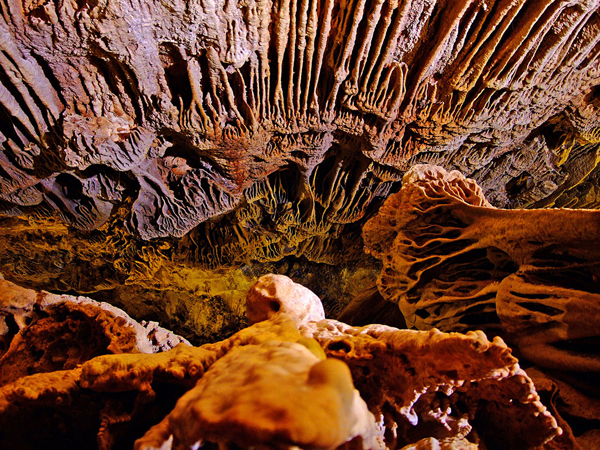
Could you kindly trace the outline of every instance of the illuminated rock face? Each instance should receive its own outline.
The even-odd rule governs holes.
[[[0,2],[0,272],[8,279],[40,290],[89,294],[125,308],[133,317],[165,321],[199,342],[218,341],[245,326],[244,293],[259,276],[270,271],[314,282],[331,317],[372,282],[379,263],[363,253],[362,227],[389,195],[399,191],[405,171],[422,162],[460,170],[482,187],[472,199],[503,208],[550,207],[596,208],[600,203],[600,89],[600,5],[597,1],[361,0],[261,1],[24,1]],[[564,297],[571,287],[554,297],[504,250],[488,249],[469,254],[464,264],[482,261],[495,268],[474,310],[463,303],[461,330],[484,327],[504,314],[504,327],[524,349],[550,350],[549,359],[556,362],[555,344],[575,337],[588,346],[587,330],[577,335],[587,307],[596,308],[596,292],[586,292],[575,305]],[[38,362],[39,369],[64,367],[69,386],[77,383],[79,361],[106,351],[109,340],[98,327],[101,345],[87,353],[74,345],[69,358]],[[417,447],[472,446],[456,436],[402,438]],[[120,405],[107,405],[102,429],[114,427],[132,411],[132,395]],[[62,316],[62,307],[49,309],[49,317],[35,317],[36,333],[81,323],[74,316],[54,328],[51,321]],[[529,329],[529,313],[538,323],[559,323],[552,329]],[[144,417],[163,416],[175,406],[167,402]],[[477,288],[482,280],[457,286],[459,297]],[[581,368],[596,367],[596,359],[573,359]],[[513,292],[534,296],[536,301],[514,301]],[[6,360],[21,352],[17,346],[5,354]],[[442,428],[462,429],[461,422]],[[20,333],[12,323],[3,328]],[[573,356],[570,348],[558,352]]]
[[[0,279],[0,386],[24,376],[42,372],[69,370],[94,357],[103,354],[136,353],[151,353],[168,350],[186,340],[160,327],[155,323],[145,323],[141,325],[132,319],[122,311],[105,303],[100,303],[85,297],[61,296],[22,288]]]
[[[475,328],[501,335],[517,346],[522,355],[542,367],[584,373],[600,373],[600,357],[593,344],[600,334],[600,286],[598,282],[600,251],[595,241],[600,232],[600,212],[592,210],[502,210],[494,208],[486,201],[476,183],[457,172],[448,172],[437,166],[418,165],[406,174],[402,190],[388,199],[376,217],[367,222],[364,231],[366,250],[382,260],[384,266],[378,281],[379,290],[385,298],[399,305],[409,327],[424,329],[435,327],[445,331],[464,331]]]
[[[294,293],[289,278],[264,276],[249,292],[255,310],[262,299],[269,310],[275,300],[282,306],[277,312],[221,342],[194,347],[183,342],[172,349],[148,346],[149,353],[130,345],[127,352],[79,359],[77,367],[44,367],[37,373],[3,382],[0,388],[0,417],[3,423],[19,428],[20,433],[0,431],[0,446],[23,449],[77,442],[79,448],[130,448],[135,439],[135,449],[191,449],[202,443],[213,449],[215,444],[245,448],[306,448],[315,449],[354,448],[359,449],[434,448],[484,448],[535,449],[562,433],[554,418],[543,406],[531,381],[499,337],[490,342],[481,331],[464,334],[405,330],[379,325],[352,327],[340,322],[303,314],[315,307],[314,294],[298,285]],[[51,298],[52,294],[30,291],[5,282],[2,313],[31,310],[30,298]],[[84,304],[101,312],[102,308],[91,300],[63,296],[53,300],[68,304]],[[136,336],[130,330],[144,330],[141,326],[125,319],[111,329]],[[272,295],[259,297],[266,285],[274,286]],[[34,322],[23,326],[22,335],[37,327]],[[43,420],[32,422],[25,418],[43,414]],[[80,347],[95,346],[90,340],[81,340]],[[112,308],[112,316],[127,317]],[[29,433],[28,424],[37,429]]]
[[[98,2],[10,2],[2,4],[0,80],[0,270],[7,279],[36,288],[61,292],[98,293],[138,317],[160,318],[192,336],[223,336],[243,322],[243,293],[258,276],[273,271],[296,277],[296,271],[267,266],[283,259],[303,258],[312,262],[370,270],[376,263],[364,256],[360,229],[388,195],[400,189],[403,173],[418,162],[459,169],[479,182],[489,200],[497,207],[551,206],[596,207],[598,203],[599,90],[599,4],[594,1],[333,1],[167,2],[150,0],[140,3],[113,0]],[[231,271],[222,290],[223,269],[243,265],[254,264],[244,273]],[[345,291],[335,294],[336,309],[342,308]],[[223,316],[223,325],[201,318]]]

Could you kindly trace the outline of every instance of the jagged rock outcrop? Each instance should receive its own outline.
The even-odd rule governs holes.
[[[73,369],[82,363],[98,355],[128,353],[151,353],[168,350],[183,342],[189,344],[186,340],[162,328],[155,322],[139,324],[122,311],[106,303],[100,303],[88,298],[37,292],[17,286],[5,280],[0,280],[0,386],[27,375]]]
[[[582,450],[593,449],[598,446],[600,434],[597,421],[600,416],[600,402],[597,391],[595,396],[583,395],[581,391],[558,378],[563,374],[552,373],[546,370],[542,372],[537,368],[528,368],[527,372],[535,383],[536,389],[563,430],[563,434],[553,440],[551,448],[560,449],[569,449]],[[571,431],[567,421],[575,425]]]
[[[414,444],[416,448],[478,448],[478,444],[518,449],[537,448],[562,433],[555,420],[542,404],[532,383],[500,338],[489,341],[481,331],[464,334],[402,330],[378,325],[356,328],[306,312],[316,307],[313,293],[281,277],[266,277],[250,290],[255,310],[270,311],[265,319],[221,342],[196,348],[183,343],[171,350],[154,354],[130,353],[97,356],[69,369],[23,376],[0,387],[0,414],[4,423],[12,424],[36,410],[47,411],[47,420],[36,424],[38,432],[21,438],[9,433],[0,434],[3,448],[34,448],[41,437],[47,445],[53,445],[70,424],[81,449],[91,446],[95,437],[101,449],[119,448],[137,437],[136,448],[195,448],[198,442],[232,444],[242,447],[286,448],[290,446],[329,449],[350,441],[353,449],[398,448]],[[173,397],[181,397],[173,407]],[[307,303],[300,301],[305,292]],[[156,420],[161,411],[164,419]]]

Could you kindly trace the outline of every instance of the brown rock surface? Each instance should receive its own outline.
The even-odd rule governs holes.
[[[543,374],[536,379],[545,393],[545,403],[569,419],[561,420],[567,433],[553,442],[549,448],[580,448],[578,442],[594,442],[599,415],[595,405],[599,397],[598,383],[600,357],[597,346],[600,327],[600,303],[598,277],[600,254],[595,241],[600,232],[598,211],[558,209],[546,210],[501,210],[490,206],[477,183],[456,171],[450,173],[437,166],[418,165],[406,173],[402,189],[387,200],[378,213],[364,228],[365,248],[384,263],[378,282],[379,290],[383,297],[399,306],[408,326],[420,329],[440,328],[445,331],[465,331],[475,327],[505,338],[515,347],[520,357],[532,362],[553,377],[549,382]],[[492,423],[503,423],[498,416]],[[573,433],[566,422],[573,425]]]
[[[406,174],[402,190],[388,199],[375,218],[371,219],[364,228],[366,250],[383,261],[384,266],[378,282],[380,291],[385,298],[399,305],[410,327],[462,331],[474,326],[500,333],[523,344],[521,349],[524,353],[529,345],[557,344],[561,341],[593,338],[598,327],[598,289],[597,276],[600,254],[593,241],[600,231],[598,210],[502,210],[494,208],[486,201],[478,185],[458,172],[448,172],[436,166],[419,165]],[[569,349],[562,350],[564,365],[560,366],[559,358],[554,361],[557,369],[596,370],[594,358],[583,360],[569,359]],[[532,357],[553,359],[557,355],[548,346],[535,357],[536,350],[531,349]]]
[[[574,368],[587,393],[593,391],[597,372],[597,252],[587,243],[597,230],[595,215],[558,212],[549,221],[542,212],[508,211],[491,208],[598,208],[600,201],[600,3],[596,0],[403,0],[218,1],[196,0],[126,0],[76,1],[0,0],[0,273],[11,282],[56,294],[91,295],[147,322],[145,335],[167,333],[152,323],[160,322],[197,344],[222,341],[247,326],[244,295],[262,274],[273,272],[300,281],[322,298],[325,314],[365,325],[373,318],[392,325],[402,323],[389,311],[389,286],[379,294],[371,289],[381,264],[363,252],[362,228],[389,195],[400,191],[404,174],[417,164],[433,164],[466,174],[448,201],[472,219],[480,232],[500,216],[511,217],[505,231],[488,229],[488,235],[506,235],[509,242],[455,249],[457,229],[440,248],[418,250],[457,254],[444,264],[429,258],[432,270],[411,266],[433,278],[420,278],[409,295],[408,323],[465,331],[481,328],[509,336],[523,354],[540,365],[559,367],[564,380]],[[70,384],[81,361],[120,347],[110,328],[124,323],[104,306],[71,300],[26,312],[8,312],[0,331],[8,377],[62,368]],[[118,434],[132,423],[145,431],[175,407],[167,399],[181,396],[190,385],[166,382],[159,376],[155,387],[139,397],[135,392],[106,402],[105,394],[86,388],[71,399],[79,405],[95,405],[80,420],[95,441],[96,429],[109,441],[132,442]],[[50,407],[36,417],[49,428],[70,421],[68,411]],[[462,446],[461,438],[411,436],[423,446]],[[40,357],[35,343],[53,336],[55,347]],[[537,216],[544,225],[531,236],[522,224]],[[435,236],[440,216],[415,242]],[[504,410],[495,404],[481,409],[495,419]],[[154,391],[157,408],[143,408]],[[92,335],[89,349],[75,338]],[[460,419],[449,428],[463,429]],[[276,312],[270,303],[266,317]]]
[[[449,173],[439,167],[420,165],[407,172],[402,190],[388,199],[377,215],[365,225],[364,236],[367,250],[383,261],[384,266],[378,282],[379,290],[385,298],[399,305],[409,327],[424,329],[436,327],[446,331],[463,331],[476,327],[504,336],[516,344],[523,355],[537,364],[554,369],[600,373],[600,361],[593,347],[600,325],[600,286],[597,280],[600,263],[600,251],[594,243],[600,232],[600,213],[592,210],[502,210],[494,208],[486,201],[479,186],[456,171]]]
[[[555,420],[541,403],[528,376],[522,371],[506,346],[498,337],[490,343],[482,332],[466,334],[402,330],[378,325],[356,328],[328,319],[313,321],[298,314],[314,301],[310,294],[305,305],[299,300],[222,342],[195,348],[183,343],[171,350],[155,354],[129,353],[96,356],[73,369],[27,375],[0,388],[0,415],[5,424],[41,410],[53,418],[38,425],[41,431],[18,441],[11,433],[0,434],[2,446],[13,448],[35,448],[36,437],[44,437],[46,445],[56,445],[66,424],[88,419],[85,426],[72,428],[74,440],[89,446],[91,436],[96,436],[100,449],[120,448],[127,438],[147,432],[136,444],[136,448],[196,448],[196,443],[206,441],[246,448],[279,448],[300,447],[329,449],[351,440],[351,448],[394,448],[414,443],[419,447],[443,444],[442,448],[477,448],[477,444],[525,449],[541,445],[560,433]],[[489,421],[502,417],[501,430],[489,426]],[[48,436],[47,423],[54,423],[52,442]],[[166,409],[166,417],[157,425],[156,415]],[[287,280],[276,292],[285,298]],[[272,303],[274,297],[263,297],[265,302]],[[177,403],[173,409],[173,397],[180,397]]]
[[[155,323],[139,324],[122,311],[106,303],[100,303],[88,298],[37,292],[22,288],[4,280],[0,280],[0,341],[2,345],[0,355],[0,386],[27,375],[38,373],[74,369],[80,364],[101,354],[138,353],[151,353],[170,349],[186,340],[160,327]]]

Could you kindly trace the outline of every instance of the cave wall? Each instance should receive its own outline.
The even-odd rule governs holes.
[[[117,303],[138,316],[184,323],[190,334],[226,332],[227,326],[208,325],[202,315],[224,316],[235,323],[246,287],[262,273],[275,271],[305,281],[328,265],[349,281],[347,286],[329,295],[332,313],[341,309],[354,294],[372,283],[378,263],[364,254],[360,228],[390,194],[399,191],[403,173],[417,163],[437,164],[475,178],[493,205],[506,208],[551,207],[595,208],[598,203],[600,39],[599,3],[594,1],[323,1],[94,1],[1,1],[0,80],[0,269],[6,278],[29,286],[61,292],[86,292]],[[310,286],[323,295],[329,288],[324,278]]]

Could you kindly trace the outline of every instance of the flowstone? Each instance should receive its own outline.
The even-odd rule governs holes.
[[[578,442],[594,442],[599,429],[598,422],[566,406],[565,398],[579,398],[594,406],[599,398],[600,355],[597,344],[600,336],[600,251],[595,241],[600,232],[600,212],[596,210],[551,209],[505,210],[494,208],[486,199],[477,183],[456,171],[449,172],[438,166],[418,165],[405,174],[402,190],[388,198],[376,216],[368,221],[363,230],[366,250],[381,260],[384,265],[378,280],[379,293],[387,300],[397,305],[409,327],[424,330],[435,327],[447,332],[480,329],[491,335],[499,335],[512,345],[527,368],[542,373],[538,378],[544,387],[546,404],[573,424],[573,430],[561,419],[561,425],[568,432],[555,442],[557,448],[580,448]],[[360,307],[368,312],[368,301]],[[373,306],[380,309],[380,302],[376,301]]]
[[[366,224],[363,231],[367,251],[383,261],[383,268],[378,280],[379,292],[388,300],[399,305],[409,327],[426,330],[435,327],[445,331],[466,331],[475,327],[503,337],[517,346],[522,355],[538,365],[552,369],[600,373],[600,356],[592,343],[600,336],[600,249],[594,242],[600,234],[600,211],[559,209],[529,210],[503,210],[491,207],[477,183],[456,171],[449,172],[438,166],[418,165],[405,174],[402,190],[388,198],[377,215]]]

